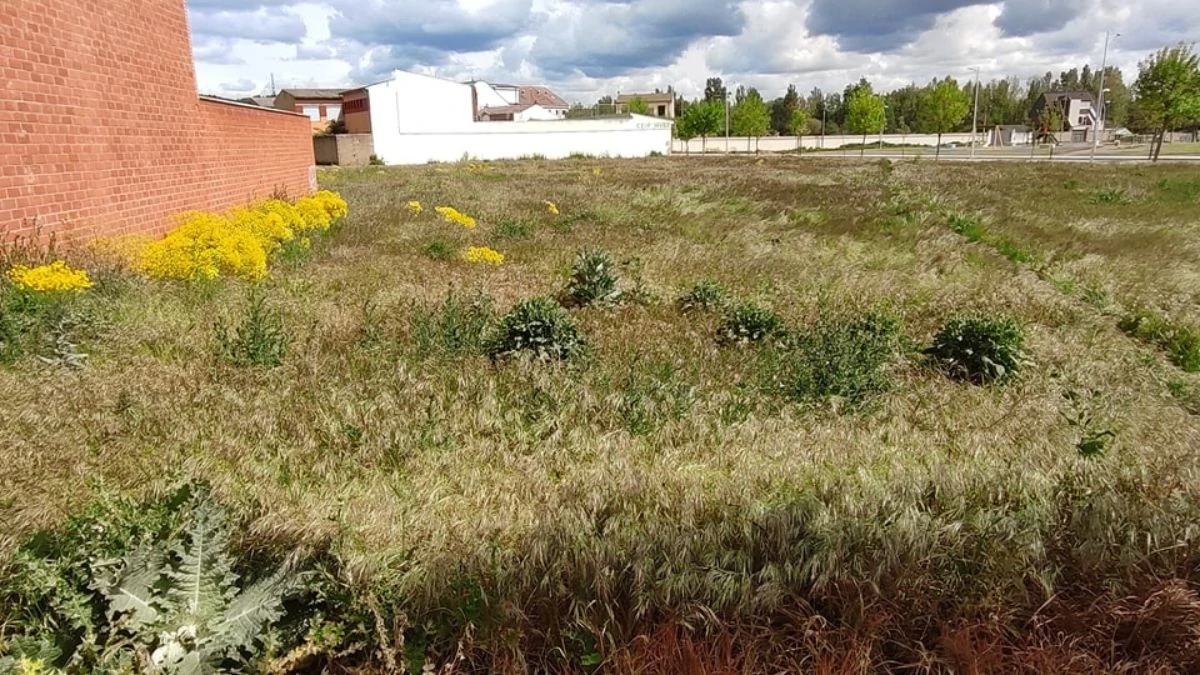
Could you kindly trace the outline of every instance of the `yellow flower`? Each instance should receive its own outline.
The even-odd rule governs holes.
[[[187,280],[213,279],[223,274],[249,280],[261,279],[267,274],[267,253],[262,240],[246,228],[237,226],[230,219],[214,214],[194,212],[183,215],[181,224],[162,239],[146,246],[138,265],[140,271],[150,277]]]
[[[410,214],[415,216],[420,214],[423,212],[423,208],[420,202],[416,200],[412,200],[407,203],[407,208]]]
[[[144,249],[154,240],[151,236],[137,234],[112,237],[98,237],[87,242],[87,249],[101,261],[105,263],[128,269],[134,268],[141,256]]]
[[[299,243],[301,247],[305,250],[309,250],[311,247],[311,240],[307,237],[301,238]]]
[[[345,201],[337,194],[330,191],[324,190],[307,197],[302,198],[295,203],[295,208],[299,213],[304,223],[299,231],[320,230],[328,230],[334,222],[345,216],[348,212],[348,207]]]
[[[46,664],[44,660],[40,659],[33,659],[23,655],[18,659],[17,668],[15,672],[21,675],[40,675],[47,672]]]
[[[283,242],[292,240],[295,235],[293,230],[285,224],[283,216],[277,211],[269,211],[237,209],[229,214],[229,219],[233,227],[246,231],[257,239],[267,253],[271,253],[280,247]]]
[[[462,256],[465,261],[471,263],[489,264],[498,266],[502,264],[504,260],[504,254],[487,247],[469,247],[464,252]]]
[[[600,168],[596,166],[593,170],[593,175],[598,177],[602,173]]]
[[[31,268],[26,266],[15,266],[8,271],[7,275],[12,282],[18,286],[29,290],[46,292],[53,291],[78,291],[93,287],[86,271],[81,269],[72,269],[62,261],[56,261],[50,264]]]
[[[553,215],[559,215],[559,210],[556,204],[550,201],[545,201],[544,203],[547,207],[549,212]]]
[[[436,207],[435,211],[441,215],[446,221],[457,223],[469,229],[474,229],[477,224],[475,219],[458,211],[452,207],[446,206]]]

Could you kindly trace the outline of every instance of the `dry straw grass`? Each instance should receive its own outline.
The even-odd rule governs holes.
[[[1168,166],[1139,168],[905,163],[888,173],[872,165],[774,158],[759,165],[752,159],[526,162],[329,172],[321,180],[348,198],[351,215],[305,266],[276,274],[265,289],[295,337],[282,368],[244,371],[213,361],[212,321],[242,310],[246,292],[236,283],[200,287],[126,280],[99,305],[109,322],[83,371],[48,370],[26,361],[0,373],[0,534],[7,544],[74,511],[97,488],[151,494],[181,475],[207,478],[227,500],[253,514],[247,534],[273,543],[327,543],[356,585],[427,634],[429,652],[479,672],[582,671],[597,659],[620,673],[870,672],[879,670],[1092,672],[1196,667],[1197,526],[1200,521],[1200,423],[1178,397],[1200,382],[1117,329],[1119,310],[1145,304],[1196,321],[1199,203],[1181,199],[1196,174]],[[755,389],[755,350],[717,347],[714,315],[679,313],[670,303],[678,291],[705,277],[717,280],[735,296],[768,304],[795,325],[812,319],[823,303],[851,311],[883,306],[898,315],[908,338],[923,344],[950,316],[972,312],[1010,314],[1027,326],[1034,365],[1009,387],[984,388],[951,382],[911,357],[896,363],[896,389],[864,413],[792,407]],[[419,351],[414,346],[410,313],[456,294],[488,293],[502,311],[520,299],[561,291],[577,249],[604,247],[661,302],[576,310],[591,355],[576,364],[541,364]],[[1081,458],[1067,391],[1093,391],[1116,438],[1103,457]],[[996,245],[969,241],[945,226],[947,212],[969,214],[1033,258],[1014,264]],[[506,255],[502,268],[433,260],[422,251],[434,241],[492,247]],[[475,231],[407,211],[408,200],[451,205],[480,221]],[[1120,204],[1097,204],[1092,193],[1117,186],[1137,197]]]

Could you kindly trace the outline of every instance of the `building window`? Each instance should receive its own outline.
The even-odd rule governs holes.
[[[666,105],[658,105],[657,108],[657,116],[662,117],[666,117]]]
[[[303,105],[301,108],[302,114],[306,115],[312,122],[317,122],[321,121],[320,110],[320,105]]]
[[[342,106],[340,105],[327,105],[325,108],[326,114],[325,119],[335,121],[341,118],[342,114]]]

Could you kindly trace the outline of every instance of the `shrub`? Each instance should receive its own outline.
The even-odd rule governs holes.
[[[1173,321],[1155,311],[1145,308],[1139,308],[1121,319],[1119,327],[1129,335],[1166,351],[1175,364],[1186,372],[1200,372],[1200,332],[1190,326]]]
[[[410,335],[416,344],[418,354],[423,357],[435,353],[450,355],[480,354],[483,350],[485,331],[494,318],[493,302],[490,297],[482,294],[470,299],[465,299],[450,292],[442,302],[432,307],[417,306],[412,309],[409,318]]]
[[[553,299],[546,297],[537,297],[520,302],[494,327],[486,342],[485,352],[491,357],[498,358],[524,353],[529,353],[539,360],[561,360],[576,356],[582,352],[585,342],[579,332],[574,318]]]
[[[1017,374],[1026,360],[1024,349],[1024,333],[1020,325],[1010,318],[976,316],[952,319],[940,329],[926,353],[935,359],[950,377],[980,384],[1003,381]]]
[[[710,279],[705,279],[694,284],[680,295],[677,300],[677,304],[680,310],[685,313],[696,311],[712,311],[722,308],[726,303],[728,296],[727,292],[717,281]]]
[[[978,218],[970,215],[960,214],[950,214],[947,220],[947,224],[950,229],[966,238],[970,241],[975,242],[981,241],[984,237],[986,233]]]
[[[8,277],[14,285],[29,290],[39,292],[67,292],[85,290],[93,286],[87,272],[82,269],[73,269],[64,262],[60,260],[49,264],[35,267],[30,267],[22,265],[15,266],[6,272]]]
[[[368,164],[372,166],[382,166],[386,164],[379,156],[375,154],[371,154],[368,160]]]
[[[454,259],[455,255],[455,248],[450,244],[441,240],[435,240],[426,245],[422,250],[425,255],[433,260],[445,262]]]
[[[816,403],[830,401],[852,408],[863,406],[875,397],[890,390],[892,384],[888,368],[897,355],[899,344],[899,325],[895,318],[882,312],[872,311],[857,317],[843,317],[824,314],[813,324],[792,335],[787,344],[775,351],[764,353],[773,381],[768,384],[788,400],[798,403]]]
[[[153,278],[188,280],[209,280],[226,275],[248,280],[262,279],[267,274],[267,256],[261,242],[250,231],[237,227],[227,218],[214,214],[194,212],[183,216],[182,224],[162,239],[150,244],[144,249],[138,266],[140,271]]]
[[[1091,202],[1098,204],[1124,204],[1130,201],[1126,190],[1119,188],[1105,188],[1094,192],[1091,196]]]
[[[579,306],[613,303],[619,298],[618,277],[615,264],[607,252],[600,250],[586,250],[579,253],[573,266],[566,293],[571,302]]]
[[[530,237],[532,233],[532,228],[528,223],[518,220],[505,220],[498,223],[495,227],[495,233],[496,237],[504,239],[522,239]]]
[[[468,247],[462,254],[463,260],[469,263],[484,264],[488,264],[498,266],[502,265],[504,261],[504,254],[487,247]]]
[[[462,213],[452,207],[446,206],[435,207],[435,211],[440,215],[448,222],[456,223],[468,229],[474,229],[477,225],[476,220],[472,217]]]
[[[215,326],[219,357],[236,365],[272,368],[281,366],[292,338],[284,326],[281,312],[267,308],[265,294],[253,288],[249,295],[249,305],[248,312],[239,324],[232,330],[220,320]]]
[[[717,331],[718,342],[744,344],[761,342],[769,338],[782,337],[786,331],[782,319],[773,311],[751,302],[742,302],[727,308]]]

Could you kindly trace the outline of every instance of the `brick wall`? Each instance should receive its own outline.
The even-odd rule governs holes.
[[[87,9],[80,9],[78,0],[0,0],[0,236],[26,233],[35,219],[44,234],[55,233],[62,241],[136,232],[158,233],[166,229],[173,214],[192,209],[221,209],[281,190],[297,196],[312,189],[314,176],[310,124],[303,116],[198,98],[184,0],[89,0]]]

